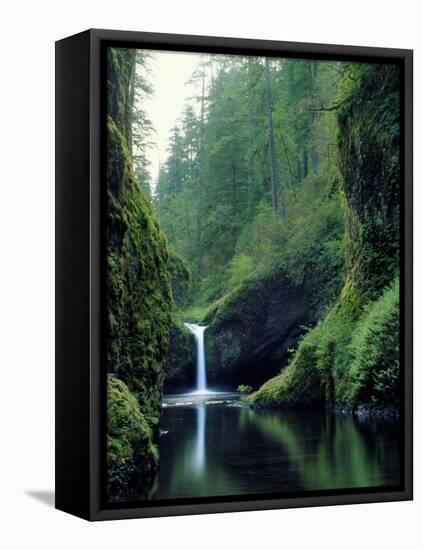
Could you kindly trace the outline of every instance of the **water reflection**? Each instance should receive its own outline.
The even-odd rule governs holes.
[[[193,469],[196,473],[200,473],[204,470],[205,458],[205,446],[206,424],[206,405],[196,405],[197,413],[197,424],[195,440],[195,449],[193,455]]]
[[[253,410],[233,406],[193,404],[189,406],[174,406],[165,408],[162,417],[162,429],[169,432],[160,439],[161,465],[149,498],[185,498],[203,496],[216,496],[308,490],[398,485],[400,472],[400,443],[398,422],[373,419],[360,419],[318,413]]]

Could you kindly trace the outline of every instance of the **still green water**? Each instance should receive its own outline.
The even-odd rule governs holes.
[[[254,410],[237,406],[232,402],[186,404],[186,400],[173,399],[165,404],[161,421],[162,434],[160,440],[161,465],[153,486],[148,496],[149,499],[165,499],[287,492],[294,491],[389,486],[399,485],[400,479],[400,444],[399,421],[393,420],[373,419],[322,413],[267,410]]]

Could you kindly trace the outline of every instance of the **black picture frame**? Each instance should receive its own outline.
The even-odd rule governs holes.
[[[56,42],[56,508],[88,520],[101,520],[331,505],[408,500],[412,499],[413,473],[412,313],[412,87],[413,55],[411,50],[285,42],[92,29]],[[144,503],[106,505],[102,494],[104,463],[104,397],[105,375],[102,371],[102,318],[103,196],[101,183],[104,166],[104,91],[102,87],[104,76],[104,47],[119,46],[168,50],[362,61],[394,62],[401,65],[401,111],[402,121],[401,144],[402,197],[401,208],[401,336],[403,391],[402,402],[403,442],[402,485],[396,490],[364,490],[330,491],[272,497],[227,497],[220,499],[203,499],[199,502],[163,504]]]

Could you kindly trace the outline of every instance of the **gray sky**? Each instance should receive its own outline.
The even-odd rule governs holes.
[[[186,84],[201,59],[200,54],[194,53],[155,51],[150,63],[151,73],[148,78],[154,89],[154,95],[143,103],[143,108],[150,119],[157,133],[154,138],[157,146],[149,151],[148,156],[151,163],[150,172],[155,183],[159,170],[159,162],[163,164],[167,157],[167,148],[170,131],[180,119],[187,99],[195,93],[195,86]]]

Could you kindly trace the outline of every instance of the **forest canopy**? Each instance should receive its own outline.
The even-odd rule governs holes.
[[[341,87],[339,75],[346,70],[340,63],[305,60],[205,56],[193,77],[199,81],[199,95],[185,109],[181,125],[174,128],[169,143],[169,156],[159,172],[155,199],[162,226],[175,253],[184,259],[192,273],[197,300],[207,303],[239,285],[245,279],[286,264],[295,272],[296,258],[291,257],[294,245],[307,246],[305,242],[288,244],[294,233],[298,235],[298,223],[306,223],[307,211],[322,207],[326,210],[323,216],[336,226],[336,206],[332,203],[338,180],[336,160],[336,120],[334,112],[320,110],[331,105],[345,90],[345,83]],[[314,238],[318,240],[324,227],[309,227]],[[339,248],[333,244],[333,261],[338,262]],[[314,225],[325,224],[316,214]],[[321,175],[323,171],[327,176],[323,182]],[[328,198],[329,204],[320,204]],[[308,251],[298,250],[300,255]]]

